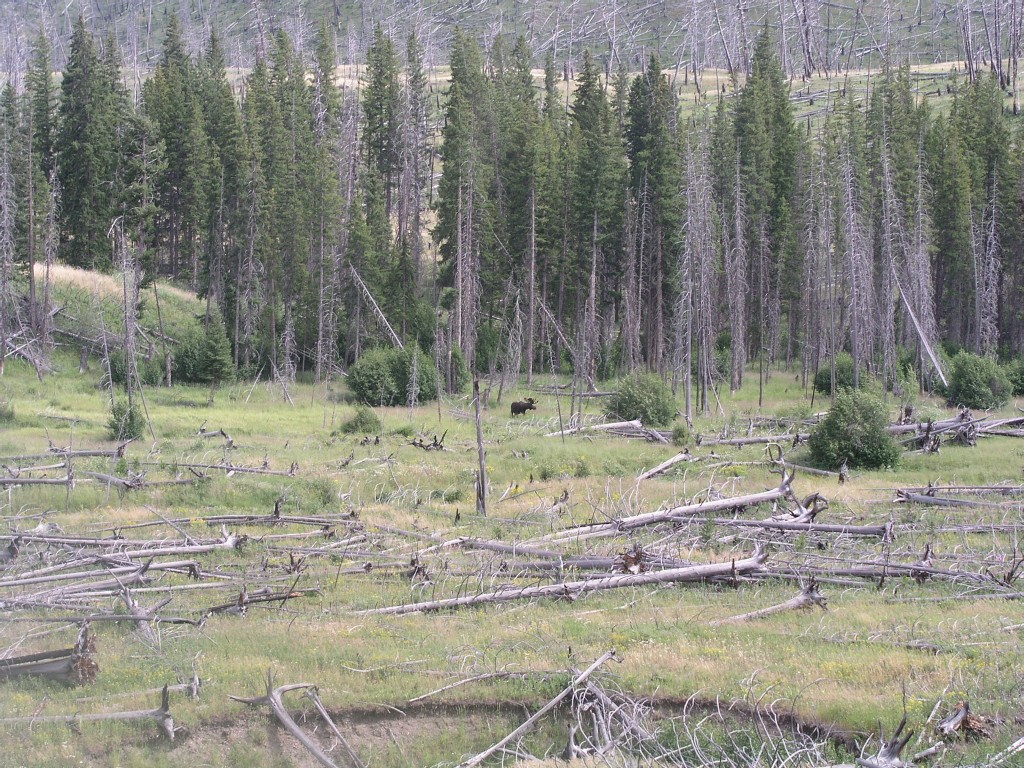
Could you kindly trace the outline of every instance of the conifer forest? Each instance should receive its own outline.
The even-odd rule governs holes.
[[[1024,47],[1024,0],[82,0],[0,0],[0,766],[198,768],[499,766],[742,768],[1013,768],[1024,756],[1024,447],[1024,140],[1019,63]]]
[[[862,369],[899,388],[902,371],[912,369],[927,387],[938,348],[1012,357],[1023,349],[1024,164],[1017,120],[1021,15],[1016,2],[958,5],[912,22],[893,7],[824,23],[829,4],[795,3],[794,9],[676,9],[672,19],[619,3],[604,10],[569,7],[587,23],[524,12],[503,26],[470,13],[442,27],[439,9],[424,5],[407,14],[367,4],[354,19],[338,8],[274,13],[255,1],[221,31],[215,5],[120,3],[57,18],[12,5],[6,41],[0,158],[3,334],[25,327],[42,338],[48,309],[33,266],[52,261],[109,272],[130,262],[142,283],[165,275],[207,298],[208,318],[225,325],[235,370],[244,375],[329,378],[376,345],[411,344],[435,356],[450,387],[461,364],[478,373],[572,371],[585,386],[640,367],[661,373],[686,390],[688,408],[706,408],[717,380],[737,389],[751,364],[764,373],[781,365],[811,376],[842,350]],[[942,57],[934,90],[925,85],[919,62]]]

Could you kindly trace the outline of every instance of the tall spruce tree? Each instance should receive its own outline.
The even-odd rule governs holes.
[[[789,275],[799,276],[793,208],[795,190],[798,133],[793,118],[788,85],[771,39],[766,30],[757,37],[751,59],[750,74],[736,101],[734,125],[740,160],[741,183],[745,200],[745,234],[751,307],[748,325],[750,342],[761,360],[762,380],[770,363],[778,352],[781,335],[784,292],[786,285],[800,286],[800,279],[790,281]]]
[[[56,148],[58,178],[62,192],[62,204],[60,208],[60,254],[67,263],[79,267],[109,269],[111,265],[111,251],[107,236],[114,210],[114,194],[110,182],[115,165],[116,139],[112,115],[111,81],[104,74],[95,43],[86,28],[83,18],[79,16],[74,25],[66,66],[62,77]]]

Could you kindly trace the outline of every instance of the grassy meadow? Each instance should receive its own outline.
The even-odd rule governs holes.
[[[1012,585],[890,578],[881,583],[843,577],[821,584],[829,610],[794,611],[744,623],[713,622],[793,598],[800,566],[855,562],[914,563],[929,544],[936,570],[1005,573],[1020,550],[1020,498],[999,496],[987,507],[920,507],[892,503],[896,487],[1019,483],[1024,443],[1010,438],[982,438],[976,447],[944,446],[939,454],[907,454],[897,470],[855,473],[848,482],[798,472],[793,486],[800,499],[817,490],[831,503],[817,522],[894,525],[894,540],[736,528],[706,522],[652,526],[625,535],[560,544],[562,553],[615,555],[633,547],[690,562],[723,562],[748,556],[757,541],[767,545],[773,578],[729,584],[660,585],[592,593],[577,600],[518,601],[454,611],[395,616],[357,615],[363,609],[556,581],[559,573],[529,569],[530,556],[465,549],[453,543],[462,536],[551,548],[541,537],[559,530],[719,495],[729,496],[776,487],[780,478],[764,462],[764,446],[689,446],[700,459],[640,483],[636,476],[678,452],[677,446],[597,434],[550,438],[570,404],[548,392],[508,391],[483,414],[489,485],[487,516],[475,512],[476,442],[471,400],[464,395],[414,408],[373,409],[383,426],[372,434],[341,430],[356,412],[342,382],[324,386],[239,382],[222,388],[147,386],[144,397],[153,431],[127,446],[123,457],[74,458],[75,487],[7,484],[0,499],[2,546],[16,533],[50,522],[67,536],[122,537],[128,550],[144,541],[216,541],[223,529],[205,518],[237,515],[331,517],[333,526],[231,522],[224,529],[249,537],[239,549],[194,555],[205,577],[161,571],[131,593],[143,607],[171,598],[158,614],[197,620],[212,606],[235,601],[241,589],[303,592],[287,602],[251,603],[245,616],[215,612],[201,625],[157,623],[156,642],[146,641],[131,622],[96,622],[96,682],[78,688],[30,677],[0,683],[0,712],[4,718],[149,709],[159,704],[158,688],[200,676],[201,696],[171,693],[171,712],[182,733],[170,744],[151,722],[0,725],[5,765],[298,766],[316,763],[262,708],[236,703],[228,696],[261,696],[271,669],[277,684],[311,682],[365,763],[380,767],[452,764],[498,740],[564,687],[570,675],[613,647],[619,658],[600,673],[631,696],[649,698],[660,718],[680,714],[689,702],[691,719],[735,703],[737,712],[771,713],[834,735],[835,763],[876,752],[879,724],[890,734],[905,709],[918,751],[933,743],[933,721],[964,699],[991,724],[991,738],[951,744],[944,765],[979,763],[1024,732],[1024,611]],[[0,385],[0,456],[6,471],[54,463],[41,456],[53,448],[110,448],[109,395],[100,388],[97,367],[80,375],[77,353],[57,353],[51,374],[40,380],[24,362],[10,359]],[[42,601],[56,584],[0,587],[0,659],[71,646],[79,627],[55,617],[125,612],[117,595],[83,596],[48,608],[9,602],[17,596]],[[759,411],[756,371],[737,394],[722,393],[722,412],[694,424],[704,436],[747,436],[755,416],[779,417],[774,434],[828,406],[819,396],[813,405],[793,373],[775,371]],[[0,583],[72,558],[67,546],[27,542],[18,557],[0,568]],[[524,744],[534,756],[557,754],[565,742],[564,710]],[[146,478],[144,487],[118,491],[87,472]],[[539,409],[512,420],[508,402],[530,394]],[[445,451],[425,451],[410,442],[444,435]],[[316,717],[308,700],[290,693],[289,709]],[[498,673],[409,703],[459,679]],[[939,402],[925,400],[919,410],[936,417],[950,413]],[[600,421],[600,398],[584,405],[584,420]],[[738,719],[735,731],[757,733],[756,720]],[[803,447],[786,451],[790,462],[808,461]],[[767,506],[742,516],[756,521],[771,513]]]

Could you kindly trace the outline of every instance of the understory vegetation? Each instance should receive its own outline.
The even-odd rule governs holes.
[[[948,739],[946,764],[981,765],[1020,736],[1021,664],[1018,552],[1021,451],[1014,436],[942,441],[940,450],[918,450],[908,439],[957,416],[938,399],[921,398],[897,471],[852,469],[844,482],[798,468],[812,462],[817,434],[843,434],[809,407],[811,392],[774,370],[760,395],[755,375],[722,402],[722,415],[696,418],[685,449],[640,434],[585,432],[558,439],[559,413],[584,427],[604,420],[602,397],[571,401],[568,390],[529,390],[539,408],[513,420],[505,402],[528,393],[514,388],[483,412],[481,429],[488,473],[486,515],[473,511],[477,445],[472,400],[456,394],[414,408],[353,406],[338,385],[226,382],[211,402],[208,386],[145,387],[144,436],[120,449],[108,431],[109,397],[96,370],[79,373],[78,355],[58,354],[42,382],[24,361],[9,361],[0,392],[10,415],[0,436],[5,488],[0,539],[0,648],[8,659],[73,647],[84,616],[91,616],[91,675],[80,684],[20,676],[0,681],[2,716],[37,718],[25,739],[23,724],[0,723],[6,761],[25,766],[108,765],[114,753],[127,765],[301,766],[314,764],[306,750],[267,719],[269,712],[228,698],[264,696],[269,669],[276,685],[310,682],[360,760],[376,767],[450,765],[497,742],[612,647],[618,660],[596,671],[592,683],[619,703],[599,711],[583,687],[511,753],[555,759],[573,725],[577,749],[615,746],[602,764],[693,765],[726,758],[745,768],[762,747],[789,765],[811,768],[876,755],[878,722],[889,735],[904,714],[927,748],[938,720],[967,700],[982,729],[969,740]],[[573,592],[571,600],[540,597],[393,616],[365,611],[628,575],[639,580],[696,563],[721,566],[725,577],[691,583],[641,583],[618,589]],[[903,411],[898,401],[847,389],[830,409],[851,432],[888,423]],[[152,719],[122,722],[87,721],[85,715],[154,709],[163,685],[185,683],[201,680],[197,699],[180,689],[170,691],[170,711],[180,731],[169,742]],[[305,730],[344,765],[337,741],[322,740],[313,705],[296,691],[283,700]],[[795,598],[813,577],[829,608],[757,613]],[[687,459],[648,479],[637,478],[682,450]],[[773,446],[797,472],[788,493]],[[75,733],[45,717],[84,716]],[[651,733],[649,741],[619,718],[624,711]],[[776,499],[744,505],[745,494],[768,492]],[[150,606],[159,606],[156,620],[129,620]],[[976,507],[926,505],[942,496]],[[793,447],[794,437],[811,431],[811,447]],[[592,713],[610,718],[595,731]],[[764,565],[745,565],[757,550]]]

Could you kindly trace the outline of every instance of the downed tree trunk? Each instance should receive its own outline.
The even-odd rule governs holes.
[[[967,499],[938,497],[927,494],[917,493],[910,490],[897,489],[893,503],[910,503],[946,507],[971,507],[1006,508],[1004,504]]]
[[[69,649],[31,654],[0,660],[0,680],[23,676],[38,676],[59,680],[73,684],[82,684],[94,682],[98,666],[90,656],[95,650],[95,641],[87,625],[80,630],[75,646]]]
[[[960,701],[955,710],[937,723],[935,729],[937,733],[946,738],[961,736],[966,739],[971,738],[991,738],[992,730],[986,720],[972,713],[968,701]]]
[[[162,731],[173,742],[175,731],[173,719],[169,712],[169,695],[168,686],[164,685],[161,695],[161,704],[157,709],[106,713],[17,717],[0,719],[0,724],[32,724],[52,722],[57,723],[76,723],[88,721],[119,720],[124,721],[146,719],[154,719],[159,725]]]
[[[621,429],[626,428],[640,430],[644,429],[641,420],[626,421],[584,426],[572,427],[551,433],[545,434],[544,437],[558,437],[567,436],[580,433],[587,431],[603,431]]]
[[[553,567],[561,568],[625,570],[623,556],[605,557],[594,555],[575,556],[529,546],[467,537],[463,537],[453,542],[464,548],[490,551],[514,555],[526,555],[546,560],[553,561]],[[690,566],[694,563],[660,556],[650,557],[644,556],[644,566],[656,566],[664,568],[676,568]]]
[[[812,578],[801,590],[797,596],[789,600],[779,604],[739,615],[711,622],[711,626],[716,626],[727,623],[750,621],[792,610],[803,610],[810,609],[816,606],[820,607],[823,611],[827,611],[827,598],[819,592],[816,581]]]
[[[638,476],[637,480],[642,481],[663,473],[672,467],[680,463],[698,460],[700,458],[690,454],[688,448],[664,462]]]
[[[583,683],[598,669],[604,664],[615,657],[615,652],[613,648],[604,654],[578,676],[562,691],[516,729],[498,742],[482,752],[459,764],[458,768],[471,768],[481,763],[489,757],[530,730],[538,720],[574,691],[576,687]]]
[[[319,763],[327,768],[339,768],[321,748],[305,733],[301,729],[285,708],[282,699],[284,693],[295,690],[316,689],[313,684],[301,683],[285,685],[275,688],[273,684],[273,673],[270,669],[267,678],[267,692],[265,696],[252,698],[241,697],[229,695],[232,700],[251,705],[268,705],[277,719],[314,757]]]
[[[624,574],[539,586],[519,588],[510,588],[464,597],[442,599],[402,605],[356,611],[356,615],[397,615],[519,600],[552,597],[574,599],[589,592],[626,587],[686,582],[695,582],[723,576],[737,576],[759,571],[767,559],[767,551],[758,546],[749,558],[722,563],[705,564],[638,574]]]
[[[833,533],[853,536],[890,538],[891,530],[890,525],[870,526],[864,526],[768,520],[759,521],[716,518],[690,518],[693,523],[710,523],[721,526],[748,527],[772,530],[829,533]]]
[[[725,510],[736,509],[774,501],[792,496],[791,483],[794,475],[790,473],[784,475],[778,487],[767,491],[741,496],[713,500],[622,518],[609,523],[599,523],[579,526],[544,536],[542,540],[555,541],[571,539],[580,535],[593,533],[612,534],[631,530],[648,525],[666,522],[675,522],[680,519]]]

